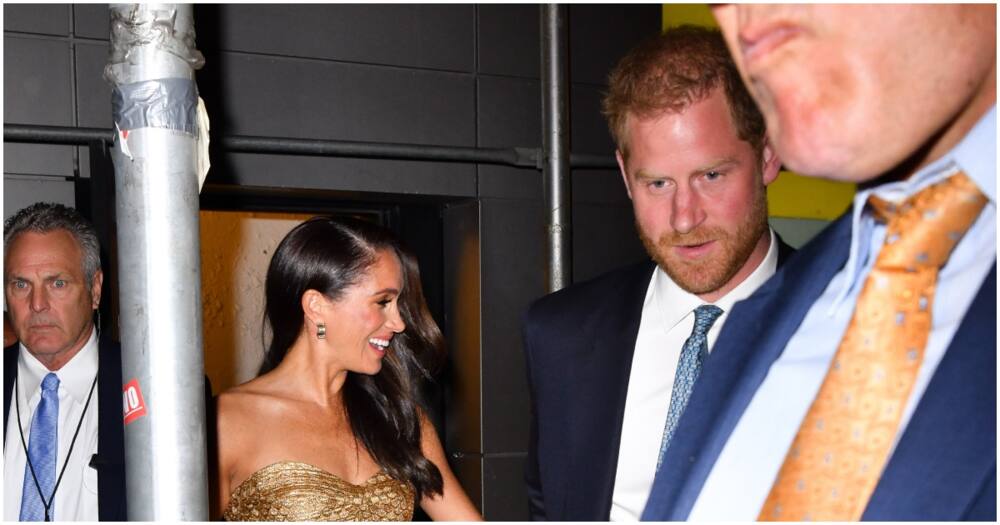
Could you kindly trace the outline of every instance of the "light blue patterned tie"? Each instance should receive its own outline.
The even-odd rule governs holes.
[[[665,452],[668,447],[679,420],[687,404],[694,385],[700,374],[702,359],[708,354],[707,334],[715,321],[724,311],[713,305],[702,305],[695,309],[695,323],[691,334],[684,344],[680,354],[669,407],[657,463],[658,472]]]
[[[31,464],[25,466],[19,521],[42,521],[46,516],[44,504],[39,493],[39,489],[50,504],[48,516],[52,519],[54,509],[53,490],[56,479],[56,461],[58,441],[57,428],[59,407],[58,394],[59,378],[53,373],[47,373],[41,384],[41,399],[32,418],[28,450],[28,459]],[[34,470],[34,477],[32,473],[32,466]]]

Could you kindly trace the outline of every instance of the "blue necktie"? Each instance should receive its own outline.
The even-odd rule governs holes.
[[[707,334],[716,319],[723,313],[722,309],[712,305],[702,305],[695,309],[695,323],[691,334],[684,344],[680,353],[677,370],[674,381],[669,409],[666,421],[657,463],[657,470],[659,470],[665,452],[668,447],[679,420],[687,404],[694,385],[700,373],[702,360],[708,352]]]
[[[53,373],[47,373],[41,384],[41,398],[32,418],[28,450],[28,459],[31,464],[25,466],[19,521],[42,521],[45,517],[45,507],[39,493],[39,488],[49,503],[49,519],[53,518],[54,504],[53,499],[53,490],[56,479],[56,461],[58,441],[57,428],[59,407],[58,394],[59,378]],[[34,470],[34,477],[32,473],[32,466]]]

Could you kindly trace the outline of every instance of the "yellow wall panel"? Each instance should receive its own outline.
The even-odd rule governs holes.
[[[662,9],[663,29],[681,25],[688,24],[711,27],[717,27],[716,22],[707,4],[664,4]]]
[[[769,188],[769,203],[770,215],[777,217],[832,220],[841,214],[850,204],[856,189],[855,185],[805,177],[784,170],[779,177]],[[718,27],[707,4],[662,4],[662,25],[663,29],[684,24],[690,24],[711,27]]]
[[[769,215],[774,217],[832,220],[842,214],[851,203],[856,189],[855,185],[802,176],[788,171],[782,171],[779,176],[768,188]]]

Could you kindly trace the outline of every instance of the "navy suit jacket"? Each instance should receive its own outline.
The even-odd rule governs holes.
[[[996,266],[992,267],[929,384],[884,471],[864,513],[863,520],[996,520]],[[811,306],[847,261],[851,235],[851,214],[850,210],[800,251],[752,296],[736,305],[706,361],[678,427],[683,430],[674,437],[659,471],[642,518],[646,520],[686,520],[712,467],[749,402]]]
[[[124,429],[122,403],[122,374],[120,344],[100,336],[98,348],[98,378],[97,387],[99,408],[98,435],[98,453],[90,458],[89,465],[98,471],[98,513],[100,521],[123,521],[127,520],[124,451]],[[14,379],[17,373],[17,357],[20,346],[16,344],[4,349],[4,391],[4,443],[6,443],[7,420],[10,415]]]
[[[531,518],[537,520],[580,521],[609,520],[626,397],[633,356],[645,295],[656,264],[649,260],[611,272],[546,296],[533,303],[524,318],[524,344],[532,403],[531,437],[525,471]],[[778,264],[782,264],[794,250],[778,238]]]

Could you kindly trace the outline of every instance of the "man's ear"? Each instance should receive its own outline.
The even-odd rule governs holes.
[[[761,166],[762,182],[766,187],[776,180],[780,171],[781,163],[780,159],[777,154],[771,146],[767,137],[765,135],[764,142],[761,154]]]
[[[97,269],[93,277],[91,289],[92,305],[92,309],[95,310],[99,308],[103,281],[103,273],[101,269]]]
[[[629,177],[628,177],[622,152],[620,150],[616,150],[616,158],[620,171],[626,190],[628,196],[631,200],[632,198],[631,190]]]

